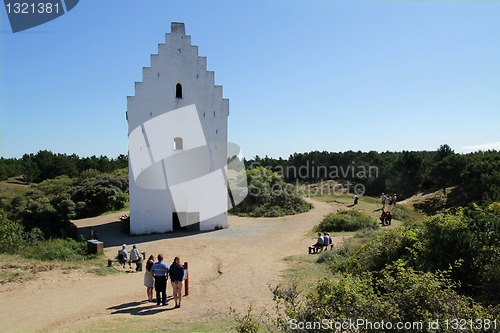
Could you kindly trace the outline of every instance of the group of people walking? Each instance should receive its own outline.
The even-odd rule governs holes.
[[[156,301],[156,305],[167,305],[167,280],[170,278],[173,296],[175,303],[175,308],[180,308],[182,299],[182,287],[185,276],[185,268],[180,262],[180,257],[175,257],[171,265],[169,267],[163,260],[164,258],[162,254],[158,254],[156,263],[154,255],[150,255],[146,264],[146,270],[144,276],[144,284],[147,288],[147,293],[148,301],[152,302]],[[153,296],[153,287],[156,292],[156,300]]]

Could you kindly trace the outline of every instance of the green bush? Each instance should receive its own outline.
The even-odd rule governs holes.
[[[17,197],[12,200],[9,218],[21,221],[24,228],[28,232],[34,228],[38,228],[43,231],[45,238],[59,237],[64,238],[70,237],[75,238],[77,234],[77,229],[75,225],[69,221],[57,211],[51,203],[48,197],[38,190],[34,190],[27,193],[23,196]]]
[[[282,176],[268,169],[261,167],[246,170],[246,174],[248,186],[248,194],[242,202],[231,210],[230,212],[240,216],[263,217],[276,217],[280,216],[298,214],[309,210],[309,204],[304,201],[301,197],[297,195],[293,186],[285,183]],[[244,174],[238,177],[244,177]]]
[[[0,214],[0,252],[5,253],[13,254],[14,253],[25,244],[23,237],[24,230],[22,225],[18,222],[12,221],[7,218],[1,211]]]
[[[260,325],[260,318],[256,318],[253,313],[253,308],[251,304],[247,309],[247,312],[243,315],[239,314],[232,308],[230,308],[230,314],[233,318],[236,323],[233,329],[235,332],[242,333],[258,333]]]
[[[315,229],[317,231],[335,232],[348,231],[355,231],[367,228],[370,229],[375,229],[379,227],[377,222],[371,217],[358,211],[354,210],[342,210],[335,213],[328,214],[322,221]]]
[[[453,265],[456,266],[452,274],[453,279],[461,282],[461,291],[495,302],[500,301],[500,216],[485,212],[477,207],[471,209],[461,210],[454,214],[439,214],[425,221],[421,236],[422,245],[419,252],[419,268],[426,270],[443,270]]]
[[[455,283],[446,277],[446,273],[423,273],[406,266],[401,260],[376,274],[366,273],[357,276],[345,274],[336,282],[326,279],[321,280],[308,294],[302,295],[298,292],[296,286],[286,287],[279,286],[273,290],[274,297],[278,305],[278,318],[277,323],[282,332],[304,332],[295,325],[300,322],[321,323],[326,318],[332,323],[339,323],[362,320],[364,324],[353,328],[352,332],[370,332],[395,331],[395,326],[392,329],[377,327],[372,323],[383,321],[395,325],[399,322],[408,323],[421,323],[422,327],[416,326],[398,329],[398,332],[436,332],[426,323],[437,320],[441,322],[458,318],[476,319],[493,318],[489,310],[476,303],[470,298],[458,294],[454,291]],[[319,325],[309,330],[316,332],[336,332],[341,331],[332,325]]]
[[[459,211],[454,214],[440,214],[430,218],[421,223],[406,227],[389,230],[376,234],[361,243],[356,237],[347,240],[343,247],[332,251],[337,254],[322,258],[323,263],[330,261],[330,267],[334,273],[343,272],[354,274],[359,274],[363,272],[379,272],[387,266],[398,260],[402,260],[412,268],[425,272],[434,272],[447,270],[452,266],[450,277],[460,285],[459,290],[463,293],[472,296],[486,304],[495,304],[499,302],[500,288],[500,237],[500,217],[483,211],[477,207],[473,209]]]
[[[500,216],[500,202],[494,202],[489,205],[488,204],[487,210],[488,212],[497,216]]]
[[[78,242],[72,239],[53,239],[42,242],[36,246],[32,246],[26,247],[23,251],[24,257],[46,261],[52,261],[56,260],[61,261],[77,261],[82,259],[86,254],[86,243],[82,242]]]

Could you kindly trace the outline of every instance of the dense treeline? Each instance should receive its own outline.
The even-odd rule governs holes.
[[[0,180],[4,180],[11,177],[24,176],[26,182],[31,183],[36,183],[59,176],[65,175],[71,178],[79,176],[83,171],[91,169],[101,172],[109,173],[115,170],[128,167],[128,156],[121,154],[117,158],[113,159],[103,156],[80,157],[76,155],[57,154],[47,150],[43,150],[33,154],[25,154],[21,159],[9,158],[0,158]]]
[[[443,145],[435,151],[371,152],[349,151],[340,153],[315,151],[306,153],[297,153],[290,155],[288,159],[275,159],[267,157],[261,158],[257,156],[253,159],[246,161],[247,169],[260,165],[270,169],[282,175],[286,182],[318,182],[331,179],[352,184],[363,184],[366,190],[364,194],[378,197],[382,192],[389,193],[397,193],[399,198],[403,199],[421,191],[445,190],[450,187],[459,186],[454,195],[463,202],[481,202],[488,203],[500,200],[500,152],[494,151],[478,152],[466,154],[455,153],[448,145]]]

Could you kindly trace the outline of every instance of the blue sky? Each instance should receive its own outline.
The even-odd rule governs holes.
[[[495,147],[500,150],[500,1],[410,1],[244,0],[238,1],[84,0],[68,13],[43,25],[22,32],[12,33],[2,7],[0,34],[0,156],[15,157],[45,149],[58,153],[75,154],[80,156],[105,155],[112,157],[127,153],[126,95],[134,95],[134,82],[142,80],[142,67],[150,66],[150,54],[157,53],[158,44],[163,42],[172,21],[184,22],[193,44],[199,46],[199,54],[208,58],[208,69],[215,71],[216,83],[224,86],[224,96],[230,100],[229,140],[240,145],[245,156],[287,157],[295,152],[360,150],[368,151],[435,150],[445,142],[458,152]]]

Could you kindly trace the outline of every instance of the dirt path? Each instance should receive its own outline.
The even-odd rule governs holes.
[[[108,257],[114,257],[121,243],[137,244],[139,249],[150,254],[164,253],[168,264],[176,254],[183,261],[189,261],[190,295],[183,300],[182,308],[172,311],[173,301],[166,307],[158,307],[152,303],[143,302],[146,298],[146,289],[143,285],[143,273],[118,274],[101,277],[75,270],[63,275],[60,270],[40,273],[38,279],[18,285],[4,286],[0,291],[0,315],[3,332],[22,332],[29,331],[44,332],[67,331],[93,320],[113,316],[148,315],[170,320],[181,316],[184,320],[203,321],[227,318],[229,306],[242,312],[252,303],[256,311],[273,310],[274,303],[268,286],[279,282],[281,272],[287,268],[284,258],[291,255],[303,254],[314,240],[305,234],[325,216],[340,205],[314,202],[315,208],[306,213],[282,218],[264,218],[258,219],[230,217],[228,229],[211,232],[184,235],[174,234],[165,239],[165,235],[129,237],[120,232],[117,222],[118,214],[77,221],[79,227],[94,226],[107,246],[104,251]],[[171,295],[170,283],[167,292]]]

